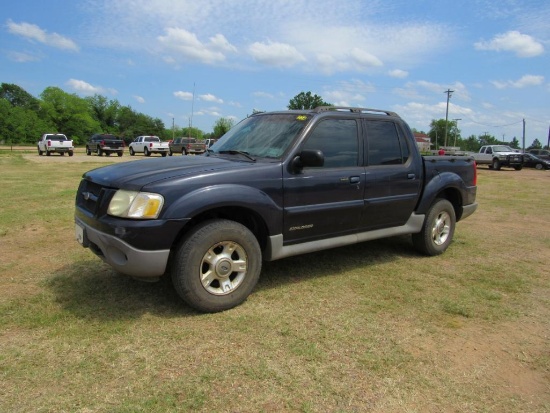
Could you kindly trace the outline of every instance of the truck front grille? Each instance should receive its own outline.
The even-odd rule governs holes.
[[[110,200],[115,191],[114,189],[108,188],[87,180],[83,179],[80,183],[76,197],[76,206],[90,213],[95,216],[101,215],[106,212],[107,207]]]

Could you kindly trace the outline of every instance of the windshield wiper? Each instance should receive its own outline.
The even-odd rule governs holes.
[[[218,152],[221,154],[238,154],[244,156],[249,159],[255,162],[256,160],[255,158],[251,156],[248,152],[244,151],[236,150],[223,150]]]

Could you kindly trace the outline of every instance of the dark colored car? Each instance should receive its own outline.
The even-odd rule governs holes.
[[[86,154],[90,155],[95,152],[98,156],[100,156],[105,153],[108,157],[112,153],[116,153],[119,157],[123,156],[125,145],[124,141],[116,136],[111,134],[94,134],[89,140],[86,145]]]
[[[528,167],[535,168],[541,170],[543,169],[546,170],[550,169],[550,161],[545,159],[540,158],[530,153],[525,153],[523,157],[524,161],[523,163],[524,167]]]
[[[550,161],[550,150],[542,149],[531,149],[527,151],[529,152],[527,153],[537,156],[538,158]]]

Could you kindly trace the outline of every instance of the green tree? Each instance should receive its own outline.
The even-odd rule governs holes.
[[[515,149],[519,149],[520,147],[520,145],[518,140],[515,136],[510,143],[509,146],[510,146]]]
[[[466,150],[464,151],[478,152],[481,146],[478,139],[475,135],[470,135],[467,139],[463,140],[461,140],[461,149]]]
[[[53,125],[55,129],[48,132],[56,132],[63,133],[74,140],[75,144],[82,144],[92,134],[100,129],[99,122],[92,118],[87,101],[79,97],[75,94],[69,94],[56,87],[48,87],[41,93],[42,103],[41,112],[45,120]]]
[[[457,127],[457,123],[454,121],[447,121],[443,119],[434,120],[430,123],[430,129],[428,133],[430,137],[431,141],[436,143],[436,148],[443,146],[454,146],[455,142],[459,143],[459,131]],[[445,142],[445,130],[447,126],[447,142]]]
[[[287,108],[291,110],[298,110],[313,109],[319,106],[332,106],[332,104],[325,102],[321,97],[317,95],[313,95],[310,91],[306,92],[301,92],[289,101]]]
[[[542,149],[542,145],[540,141],[537,139],[535,139],[531,145],[526,149]]]
[[[39,100],[34,97],[20,87],[14,84],[10,84],[2,83],[0,87],[0,99],[6,99],[13,106],[25,108],[31,110],[37,111],[39,108]]]
[[[213,129],[213,138],[217,139],[224,135],[224,134],[232,128],[234,124],[233,120],[232,120],[228,118],[219,118],[215,123]]]
[[[117,100],[108,101],[106,97],[97,94],[93,96],[85,98],[89,106],[89,109],[93,118],[99,123],[101,132],[105,132],[118,134],[117,116],[121,105]]]

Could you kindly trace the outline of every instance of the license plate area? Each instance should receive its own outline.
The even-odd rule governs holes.
[[[85,228],[80,225],[76,223],[75,224],[75,238],[79,244],[83,246],[83,247],[87,247],[89,246],[89,242],[87,238]]]

